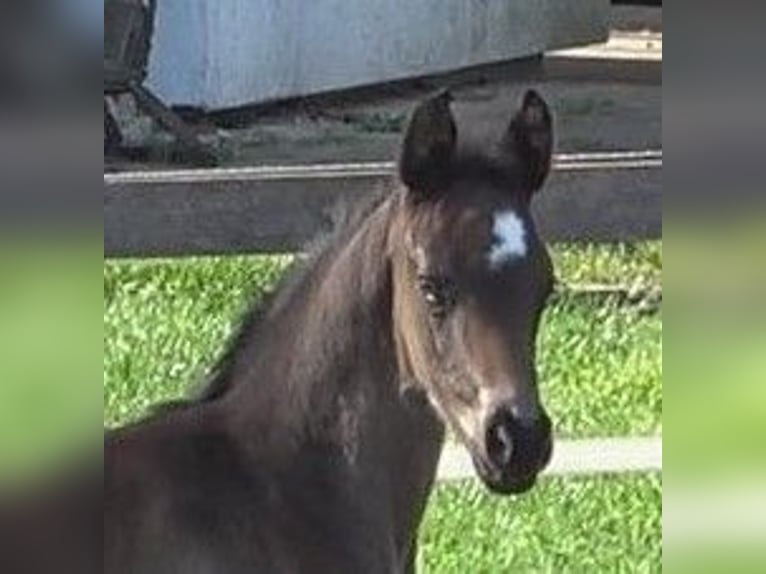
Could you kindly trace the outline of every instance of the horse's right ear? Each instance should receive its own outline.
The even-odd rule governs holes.
[[[419,104],[412,115],[404,137],[399,163],[399,173],[401,179],[411,193],[417,194],[424,199],[436,192],[447,177],[455,151],[457,132],[454,120],[450,110],[451,94],[444,89]]]

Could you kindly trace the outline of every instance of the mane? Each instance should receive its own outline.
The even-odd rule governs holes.
[[[336,206],[333,219],[335,223],[331,232],[320,236],[309,243],[305,251],[307,255],[297,260],[290,266],[272,291],[255,303],[244,313],[236,330],[201,386],[191,398],[180,402],[188,404],[196,404],[214,401],[221,398],[232,388],[234,381],[234,366],[240,351],[259,339],[269,328],[273,312],[290,304],[294,294],[305,281],[312,277],[319,264],[327,255],[335,252],[347,243],[350,237],[360,229],[369,215],[379,207],[393,193],[392,185],[376,187],[373,192],[352,206],[342,201]]]

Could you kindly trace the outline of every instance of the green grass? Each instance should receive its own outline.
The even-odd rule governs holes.
[[[534,490],[523,497],[500,497],[489,494],[478,481],[439,485],[434,491],[420,532],[419,571],[426,574],[521,572],[660,572],[662,568],[662,487],[660,474],[571,478],[544,478]],[[152,403],[178,397],[203,376],[248,303],[273,288],[291,259],[287,257],[239,257],[156,261],[107,262],[104,266],[104,421],[111,426],[139,417]],[[577,436],[656,433],[660,430],[662,413],[662,311],[650,315],[614,299],[563,295],[546,311],[539,347],[542,391],[560,435]],[[661,243],[634,246],[558,246],[552,253],[563,283],[597,283],[657,286],[661,280]]]
[[[223,348],[238,319],[250,303],[274,287],[293,258],[284,257],[237,257],[136,262],[109,262],[104,264],[104,423],[110,425],[127,422],[141,416],[151,404],[182,396],[204,377],[206,370]]]
[[[629,306],[618,305],[613,299],[598,303],[580,301],[573,297],[564,297],[548,308],[543,320],[538,351],[538,361],[542,395],[556,426],[556,432],[562,436],[586,436],[656,434],[661,430],[662,408],[662,320],[660,312],[648,316]]]
[[[428,574],[530,572],[572,573],[621,572],[639,573],[662,572],[662,476],[650,474],[577,478],[548,478],[525,496],[504,498],[491,495],[477,482],[439,486],[432,495],[420,536],[419,571]]]
[[[257,256],[137,262],[107,262],[104,267],[104,416],[106,425],[122,424],[139,416],[153,403],[182,396],[195,381],[199,381],[224,344],[238,317],[254,294],[256,298],[273,287],[291,258]],[[660,427],[662,403],[661,374],[661,316],[641,314],[631,307],[564,296],[547,311],[541,335],[540,360],[542,390],[561,435],[576,436],[656,432]],[[555,257],[561,265],[559,274],[564,281],[644,282],[658,279],[661,266],[661,244],[652,244],[638,248],[595,246],[579,249],[564,247],[555,249]]]
[[[650,242],[610,244],[565,244],[557,245],[550,251],[558,277],[565,283],[591,284],[596,283],[641,286],[660,285],[662,278],[662,241],[650,241]]]

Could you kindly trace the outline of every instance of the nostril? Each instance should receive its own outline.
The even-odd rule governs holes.
[[[487,427],[486,434],[486,455],[489,462],[499,471],[520,474],[536,472],[546,465],[550,459],[552,451],[552,443],[551,436],[552,424],[550,419],[544,411],[539,411],[538,417],[532,421],[520,421],[514,416],[512,409],[502,408],[495,413]]]
[[[512,431],[512,421],[508,418],[503,417],[490,425],[486,436],[487,452],[490,459],[496,466],[503,467],[509,465],[513,456],[514,449]]]

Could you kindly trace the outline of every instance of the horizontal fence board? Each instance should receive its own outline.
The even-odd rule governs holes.
[[[389,162],[346,164],[281,166],[223,169],[117,173],[105,175],[104,220],[104,252],[106,257],[147,256],[165,256],[299,251],[318,234],[330,231],[339,206],[350,206],[381,185],[390,185],[394,165]],[[661,237],[661,178],[662,152],[657,150],[634,152],[607,152],[584,154],[564,154],[557,156],[551,178],[534,204],[542,235],[550,241],[611,241]]]
[[[662,436],[657,437],[636,437],[581,439],[576,440],[566,439],[554,441],[553,457],[550,464],[544,474],[553,476],[570,475],[584,475],[647,472],[662,472]],[[442,453],[438,469],[438,480],[442,482],[471,479],[475,478],[476,474],[469,454],[463,446],[455,443],[446,443]]]
[[[546,187],[535,200],[534,211],[543,237],[550,241],[599,242],[630,241],[662,238],[662,169],[635,169],[630,170],[574,172],[555,172]]]

